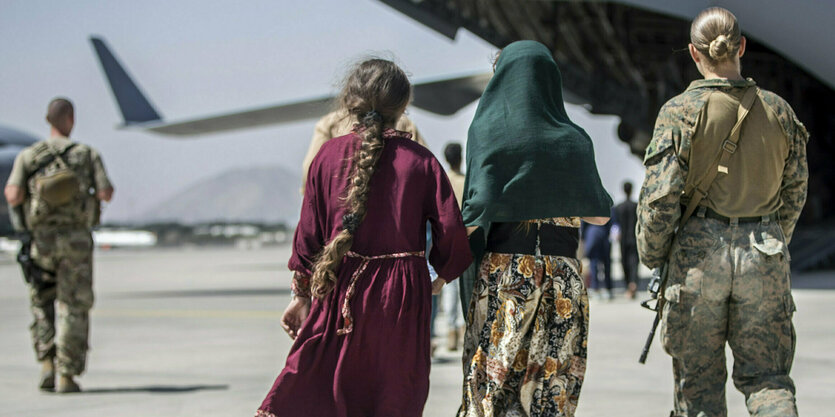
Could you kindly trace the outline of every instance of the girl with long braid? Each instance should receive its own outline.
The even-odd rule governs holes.
[[[409,139],[410,134],[392,129],[410,100],[411,86],[404,72],[389,60],[373,59],[360,63],[346,78],[338,103],[357,121],[351,134],[328,141],[313,160],[307,177],[302,210],[288,267],[294,272],[292,287],[294,295],[282,318],[282,326],[294,341],[285,366],[255,416],[420,417],[428,394],[430,359],[429,319],[431,294],[438,293],[446,281],[460,275],[472,261],[465,231],[455,196],[443,168],[427,149]],[[424,253],[427,219],[432,231],[433,243],[428,259],[440,276],[430,284]]]

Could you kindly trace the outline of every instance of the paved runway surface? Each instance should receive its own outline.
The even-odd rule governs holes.
[[[31,320],[26,292],[17,267],[10,258],[0,254],[0,416],[54,417],[69,416],[252,416],[282,366],[291,342],[278,325],[280,314],[289,299],[290,274],[286,268],[287,247],[246,251],[227,249],[118,250],[97,253],[95,283],[96,305],[92,313],[91,348],[87,373],[79,380],[85,393],[63,396],[40,392],[35,388],[39,370],[30,347],[28,327]],[[672,380],[669,360],[656,342],[645,366],[636,363],[653,316],[621,297],[612,302],[592,301],[588,369],[577,415],[581,417],[604,416],[636,417],[667,416],[671,406]],[[798,346],[793,375],[797,384],[799,409],[802,416],[830,416],[835,408],[835,325],[835,272],[795,278],[796,317]],[[424,416],[452,416],[460,402],[461,368],[458,354],[440,350],[440,361],[432,366],[431,389]],[[746,416],[742,395],[728,384],[729,415]],[[443,334],[443,319],[438,319],[439,333]]]

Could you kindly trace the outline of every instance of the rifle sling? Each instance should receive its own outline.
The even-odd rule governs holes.
[[[741,126],[753,106],[758,91],[757,87],[753,86],[747,89],[742,98],[738,107],[737,120],[716,156],[710,169],[689,189],[685,187],[684,195],[690,197],[678,226],[677,232],[680,233],[684,226],[706,195],[708,190],[715,180],[721,167],[726,167],[731,156],[735,153],[741,134]],[[664,295],[667,284],[668,262],[662,269],[662,278],[659,289],[658,298],[659,302],[657,314],[661,315],[661,308],[665,299]]]
[[[741,134],[741,126],[746,117],[753,106],[758,91],[757,87],[753,86],[747,89],[740,102],[737,121],[731,130],[728,137],[722,144],[721,148],[714,159],[714,162],[700,180],[693,184],[689,191],[686,186],[684,194],[691,196],[679,224],[680,231],[704,198],[722,168],[725,168],[725,173],[727,173],[727,165],[730,158],[736,151]]]

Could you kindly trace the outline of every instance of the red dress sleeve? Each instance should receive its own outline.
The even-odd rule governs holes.
[[[325,243],[323,218],[320,213],[326,213],[326,207],[322,206],[323,200],[320,195],[321,191],[319,181],[320,165],[316,157],[313,162],[306,180],[305,188],[299,222],[295,231],[293,243],[293,250],[288,265],[290,270],[295,271],[291,288],[296,295],[303,296],[310,296],[310,278],[315,261]]]
[[[440,277],[448,282],[457,278],[473,261],[462,216],[453,189],[447,176],[437,159],[431,158],[427,194],[425,202],[425,213],[431,226],[433,243],[428,260]]]

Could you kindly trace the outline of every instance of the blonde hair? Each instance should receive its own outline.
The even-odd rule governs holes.
[[[739,51],[741,40],[741,34],[736,17],[726,9],[718,7],[713,7],[704,10],[696,16],[691,25],[690,34],[691,42],[697,50],[707,57],[709,64],[714,65],[731,58]]]
[[[336,272],[344,256],[351,248],[355,232],[365,217],[370,182],[384,147],[383,130],[384,125],[393,125],[409,101],[411,94],[411,86],[405,73],[393,62],[381,59],[369,59],[357,65],[346,78],[338,100],[339,104],[356,123],[354,131],[361,137],[361,144],[352,157],[352,172],[343,199],[346,213],[342,220],[342,229],[322,250],[312,268],[311,289],[314,297],[323,298],[332,291],[335,286],[337,278]]]

